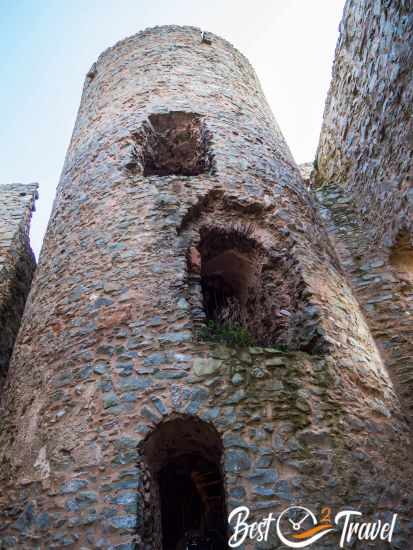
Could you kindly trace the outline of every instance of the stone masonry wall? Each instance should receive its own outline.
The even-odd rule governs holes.
[[[410,1],[351,0],[346,3],[335,58],[332,81],[326,105],[316,162],[317,195],[322,207],[322,214],[341,260],[347,272],[389,371],[397,387],[406,415],[413,420],[413,270],[411,260],[413,256],[413,202],[412,167],[413,123],[412,111],[413,99],[413,7]],[[392,261],[394,254],[404,255],[406,269],[401,271]],[[399,244],[401,239],[406,243],[402,251]]]
[[[30,247],[29,236],[29,229],[31,217],[37,195],[37,185],[10,184],[12,185],[0,185],[0,397],[8,368],[10,358],[19,327],[25,303],[30,287],[35,267],[35,260]]]
[[[367,517],[395,510],[401,515],[396,538],[402,548],[408,538],[409,433],[393,386],[318,215],[247,60],[226,41],[192,27],[165,26],[141,32],[104,52],[88,73],[77,120],[9,374],[7,399],[1,419],[0,452],[0,538],[4,548],[99,548],[115,550],[160,550],[159,519],[146,526],[157,490],[141,463],[140,447],[167,419],[197,417],[218,432],[224,450],[221,465],[228,513],[239,503],[249,506],[255,518],[299,502],[318,512],[323,505],[360,508]],[[198,338],[203,304],[189,259],[196,257],[203,227],[219,226],[223,230],[252,222],[257,242],[289,265],[300,284],[299,329],[295,351],[253,346],[240,348],[210,343]],[[180,163],[156,156],[154,142],[173,134],[175,151],[183,145],[192,169],[180,174]],[[168,133],[174,115],[193,124],[184,132],[176,126]],[[200,143],[208,149],[208,162],[201,162],[204,151],[190,149]],[[334,537],[318,545],[320,549],[336,547]],[[264,548],[276,548],[278,543],[271,540]],[[173,166],[174,175],[164,174]]]

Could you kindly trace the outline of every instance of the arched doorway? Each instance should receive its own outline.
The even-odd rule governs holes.
[[[222,550],[227,548],[226,537],[227,520],[223,480],[221,471],[222,443],[219,435],[212,426],[194,417],[188,416],[180,416],[166,421],[150,434],[143,444],[142,457],[147,472],[146,487],[147,512],[143,519],[143,528],[145,543],[154,550],[187,550],[187,548],[204,550]]]

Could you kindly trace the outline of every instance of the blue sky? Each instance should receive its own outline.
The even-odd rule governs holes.
[[[55,0],[0,0],[0,99],[1,119],[0,146],[0,184],[15,182],[29,183],[36,181],[40,183],[40,197],[32,224],[31,236],[33,249],[38,255],[76,116],[85,74],[101,52],[119,40],[150,26],[166,24],[185,24],[197,26],[226,38],[248,57],[257,72],[268,100],[297,162],[312,161],[318,141],[324,104],[331,75],[331,67],[344,0]]]

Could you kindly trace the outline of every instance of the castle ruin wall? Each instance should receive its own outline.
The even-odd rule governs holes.
[[[30,247],[29,236],[29,231],[31,216],[37,196],[37,184],[12,184],[0,186],[0,397],[7,373],[10,359],[22,316],[26,299],[29,291],[35,267],[35,259]]]
[[[413,415],[413,174],[412,170],[413,132],[412,106],[413,102],[413,14],[411,2],[400,0],[389,2],[348,0],[345,7],[334,61],[332,82],[328,95],[316,161],[317,194],[328,231],[364,312],[388,370],[394,381],[406,414],[412,423]]]

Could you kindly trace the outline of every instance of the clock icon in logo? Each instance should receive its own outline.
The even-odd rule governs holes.
[[[331,531],[334,530],[333,525],[329,522],[318,523],[316,517],[311,510],[301,506],[292,506],[280,513],[276,524],[277,534],[283,544],[290,548],[305,548]]]

